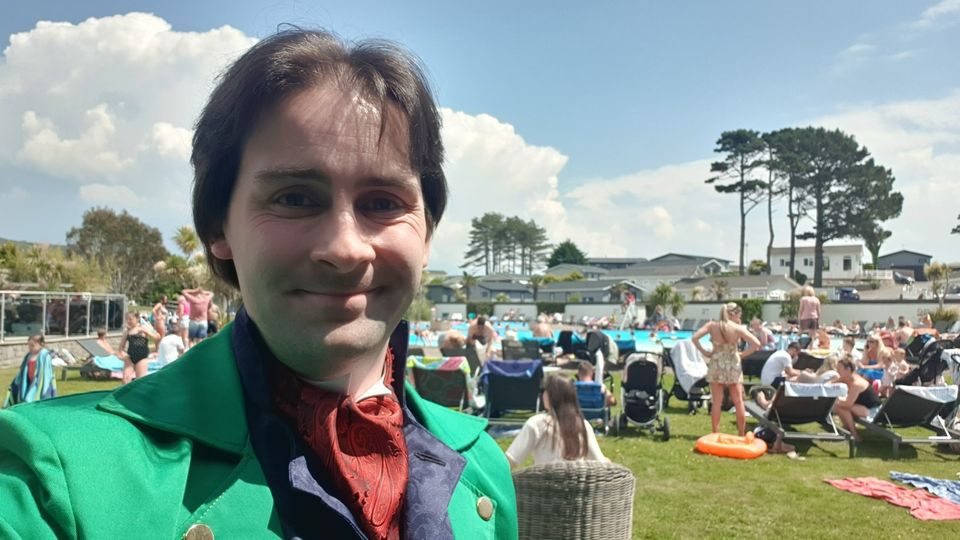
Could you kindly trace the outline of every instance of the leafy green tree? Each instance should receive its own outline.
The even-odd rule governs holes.
[[[553,250],[547,262],[547,267],[553,267],[562,264],[577,264],[581,265],[586,264],[587,260],[586,254],[577,247],[572,241],[568,239],[557,245]]]
[[[752,260],[749,265],[748,270],[748,275],[762,275],[768,273],[769,269],[768,264],[761,260]]]
[[[751,177],[757,169],[763,165],[764,142],[757,131],[744,129],[722,132],[716,144],[715,152],[725,154],[724,160],[711,163],[711,172],[719,174],[706,180],[707,184],[713,184],[716,191],[720,193],[736,193],[739,200],[740,234],[739,273],[743,276],[745,267],[745,250],[746,216],[759,202],[765,182]]]
[[[578,271],[575,270],[569,274],[560,279],[563,281],[570,282],[573,281],[582,281],[585,277]]]
[[[523,275],[532,274],[535,268],[543,263],[546,251],[551,247],[547,242],[546,231],[532,220],[524,221],[518,217],[506,217],[498,213],[487,213],[480,217],[472,219],[471,224],[470,240],[464,258],[463,268],[476,267],[483,267],[485,274],[501,272],[519,273]]]
[[[863,223],[858,223],[856,227],[855,237],[863,239],[866,246],[871,255],[873,268],[877,266],[879,257],[879,253],[883,242],[891,236],[892,232],[884,229],[878,224],[872,221],[868,221]]]
[[[161,233],[158,229],[147,225],[125,211],[119,214],[108,208],[91,208],[84,213],[81,227],[71,228],[66,237],[69,252],[86,258],[108,273],[110,280],[110,289],[114,292],[124,293],[131,297],[138,298],[151,277],[154,263],[164,260],[168,254],[163,245]]]
[[[502,292],[497,294],[494,298],[495,303],[496,302],[501,303],[509,302],[509,296],[505,293]]]
[[[572,293],[574,294],[570,294],[567,298],[567,303],[581,303],[582,301],[581,295],[578,293]]]
[[[78,255],[66,253],[60,248],[46,245],[35,245],[25,248],[19,247],[12,243],[7,243],[0,250],[0,281],[15,283],[36,283],[36,289],[48,291],[68,290],[90,292],[108,292],[108,284],[101,269],[93,262]]]
[[[830,240],[854,236],[868,223],[876,223],[897,217],[902,209],[903,199],[901,194],[892,190],[895,179],[890,170],[876,164],[865,147],[860,146],[854,138],[838,130],[829,131],[823,128],[804,128],[801,132],[799,148],[801,158],[808,163],[808,175],[804,182],[806,191],[812,199],[815,226],[813,231],[801,234],[797,238],[815,239],[814,287],[822,287],[823,257],[823,245]]]
[[[953,234],[960,234],[960,223],[951,230],[952,235]],[[958,215],[958,220],[960,220],[960,215]]]
[[[769,156],[767,167],[773,174],[774,182],[784,182],[782,187],[787,204],[787,213],[790,234],[789,275],[793,275],[796,270],[796,247],[797,231],[802,219],[810,213],[810,200],[805,190],[805,181],[808,175],[809,163],[803,159],[800,150],[800,135],[803,131],[797,128],[785,128],[764,135],[764,141],[767,145]],[[771,242],[768,246],[768,266],[771,262],[769,253],[772,242],[772,233]]]

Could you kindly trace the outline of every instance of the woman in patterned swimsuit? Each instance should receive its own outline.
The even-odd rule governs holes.
[[[696,332],[692,338],[693,344],[708,361],[707,380],[710,384],[712,398],[711,417],[713,433],[718,432],[724,387],[728,389],[736,409],[738,432],[740,436],[745,436],[745,413],[743,398],[742,372],[738,347],[741,340],[748,343],[748,348],[744,351],[743,356],[749,356],[761,348],[759,340],[741,323],[741,307],[734,303],[726,303],[721,309],[719,320],[709,322]],[[699,340],[709,333],[713,347],[712,351],[705,350]]]

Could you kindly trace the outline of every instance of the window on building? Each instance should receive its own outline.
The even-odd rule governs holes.
[[[744,299],[748,299],[749,297],[749,292],[741,292],[740,297],[740,298]]]
[[[788,265],[788,260],[786,259],[781,258],[779,261],[779,265],[782,267],[787,267]]]
[[[825,256],[824,258],[823,256],[823,270],[827,271],[830,270],[830,258]]]
[[[845,256],[843,259],[843,269],[844,271],[848,271],[852,270],[852,258],[849,256]]]
[[[803,260],[803,266],[808,267],[813,266],[813,260],[814,259],[805,257]]]

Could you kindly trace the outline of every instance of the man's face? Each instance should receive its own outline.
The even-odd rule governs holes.
[[[391,106],[384,111],[355,92],[327,85],[298,92],[263,114],[245,147],[222,238],[211,245],[214,254],[235,263],[244,305],[278,358],[304,375],[338,376],[349,372],[349,358],[381,349],[412,300],[428,258],[429,235],[419,177],[410,167],[408,134],[402,113]],[[317,358],[323,358],[324,366],[317,366]]]

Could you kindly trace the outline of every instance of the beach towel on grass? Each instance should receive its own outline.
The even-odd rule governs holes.
[[[901,472],[891,471],[890,475],[892,479],[904,483],[910,484],[915,487],[925,489],[932,494],[951,501],[960,505],[960,481],[939,479],[930,477]]]
[[[916,490],[899,486],[887,481],[872,477],[862,477],[860,478],[824,479],[828,484],[843,490],[883,500],[894,505],[908,508],[912,516],[921,520],[960,520],[960,505],[951,501],[931,494],[923,490]]]

